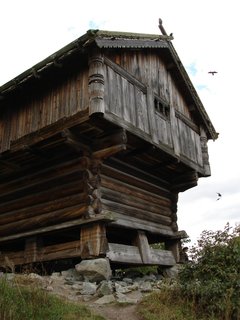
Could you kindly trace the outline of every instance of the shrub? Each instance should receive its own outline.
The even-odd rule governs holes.
[[[192,247],[190,251],[191,262],[183,267],[182,271],[180,272],[179,279],[182,290],[182,294],[188,299],[193,300],[196,308],[201,312],[207,313],[209,316],[214,315],[219,319],[230,320],[240,320],[240,230],[240,225],[233,228],[227,224],[223,231],[203,231],[198,242],[198,246]]]

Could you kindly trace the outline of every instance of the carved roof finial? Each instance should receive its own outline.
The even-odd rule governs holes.
[[[166,35],[167,37],[167,34],[162,24],[162,20],[163,19],[159,18],[159,28],[162,34],[162,35]]]

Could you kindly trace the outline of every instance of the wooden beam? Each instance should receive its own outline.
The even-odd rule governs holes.
[[[36,229],[39,227],[45,227],[69,221],[69,220],[73,220],[77,218],[83,217],[87,212],[87,204],[82,204],[53,211],[28,218],[25,218],[19,221],[17,219],[13,222],[4,225],[0,225],[0,235],[6,236],[9,234],[15,234],[25,232]]]
[[[115,219],[112,214],[112,213],[107,211],[103,211],[102,213],[88,219],[86,219],[83,217],[62,223],[58,223],[54,225],[30,230],[29,231],[16,234],[16,233],[6,236],[2,237],[1,235],[0,239],[0,243],[21,238],[29,237],[34,235],[47,233],[53,231],[62,230],[79,226],[89,224],[100,221],[102,221],[105,223],[109,223],[115,221]]]
[[[139,249],[137,246],[133,246],[113,243],[109,243],[109,251],[107,252],[107,256],[111,262],[126,264],[140,265],[142,264],[153,265],[172,266],[176,264],[176,262],[171,251],[164,250],[150,249],[149,260],[147,263],[143,263]]]
[[[5,160],[0,160],[0,166],[2,166],[13,171],[19,170],[20,168],[18,165],[14,164],[9,161]]]
[[[105,159],[116,154],[117,153],[127,149],[125,144],[119,144],[121,145],[117,145],[111,146],[107,148],[93,152],[92,156],[96,159]]]
[[[127,142],[127,135],[125,130],[123,129],[119,130],[118,128],[117,132],[115,129],[113,132],[108,133],[96,138],[93,143],[92,147],[94,151],[96,151],[110,147],[116,145],[126,144]]]
[[[64,129],[61,133],[62,137],[66,138],[66,139],[65,143],[69,146],[75,151],[78,153],[84,153],[85,155],[89,155],[91,154],[91,150],[90,147],[80,141],[70,130],[71,129]]]
[[[14,180],[10,180],[9,182],[3,183],[1,184],[0,189],[1,196],[2,196],[21,190],[38,185],[39,183],[48,182],[52,180],[58,179],[59,177],[68,175],[75,172],[82,172],[87,167],[89,162],[87,157],[81,157],[76,159],[66,162],[50,167],[41,170],[27,175],[22,176]]]
[[[73,241],[65,243],[58,244],[42,247],[37,247],[36,251],[33,244],[34,252],[32,256],[29,250],[28,254],[23,250],[15,252],[4,252],[0,253],[0,265],[4,268],[13,268],[17,265],[28,263],[39,262],[49,261],[58,259],[78,257],[80,258],[80,244],[79,240],[77,241]]]
[[[169,226],[164,226],[158,223],[156,223],[149,221],[146,222],[146,219],[140,219],[127,215],[122,214],[117,212],[114,212],[110,211],[115,219],[111,224],[113,226],[123,227],[128,229],[131,230],[135,229],[136,230],[142,230],[147,231],[151,233],[160,235],[168,237],[170,237],[174,235],[174,233],[171,227]]]
[[[43,203],[49,201],[57,200],[65,197],[70,196],[75,193],[76,194],[81,194],[83,191],[83,181],[76,180],[78,181],[66,181],[63,188],[62,184],[51,188],[51,195],[49,194],[49,190],[45,190],[38,192],[36,198],[31,194],[24,195],[20,198],[15,198],[9,201],[2,202],[0,205],[0,209],[1,217],[3,217],[3,214],[7,216],[9,212],[14,210],[19,211],[22,209]]]
[[[138,247],[134,246],[120,244],[112,243],[108,243],[109,249],[106,255],[112,263],[113,262],[121,263],[138,264],[142,264],[142,261]]]

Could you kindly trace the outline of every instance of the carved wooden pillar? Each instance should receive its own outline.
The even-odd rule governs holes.
[[[203,164],[205,172],[206,175],[210,176],[211,174],[210,166],[209,161],[208,149],[207,142],[208,141],[206,135],[205,131],[202,128],[201,130],[201,134],[200,138],[202,154]]]
[[[176,193],[172,192],[171,199],[171,212],[172,210],[171,217],[172,221],[171,226],[173,231],[178,231],[177,218],[177,207],[178,197],[178,193]]]
[[[89,159],[88,166],[83,172],[84,188],[88,198],[88,209],[85,217],[88,218],[93,217],[97,214],[101,212],[102,208],[101,207],[101,203],[100,182],[101,180],[100,175],[101,161],[99,160]]]
[[[101,112],[99,113],[104,113],[104,74],[103,61],[103,57],[100,52],[96,51],[94,52],[93,52],[89,59],[89,112],[90,116],[91,114]]]

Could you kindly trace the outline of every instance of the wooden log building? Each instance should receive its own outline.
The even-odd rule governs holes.
[[[0,266],[5,267],[7,261],[15,265],[75,258],[80,260],[107,256],[112,264],[173,266],[179,259],[178,245],[181,238],[177,223],[177,208],[178,194],[197,185],[198,178],[210,176],[207,144],[208,140],[217,138],[217,134],[171,42],[172,38],[164,30],[162,35],[143,34],[89,30],[87,33],[7,83],[0,88]],[[165,250],[153,249],[150,244],[164,242]]]

